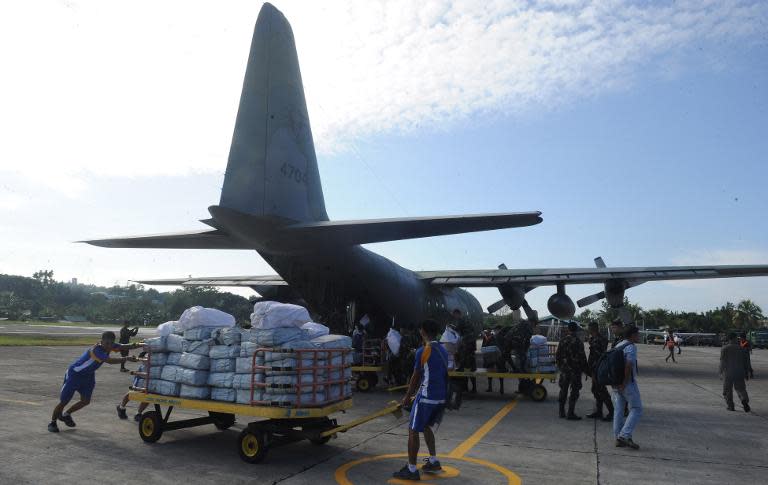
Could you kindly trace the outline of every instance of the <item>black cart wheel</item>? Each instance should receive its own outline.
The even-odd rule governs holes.
[[[540,384],[535,384],[530,391],[530,396],[532,400],[537,402],[544,401],[547,396],[547,391],[544,386]]]
[[[235,422],[235,415],[233,414],[225,413],[209,412],[209,416],[214,419],[214,424],[218,430],[225,430],[231,427]]]
[[[153,443],[159,440],[163,432],[163,421],[159,412],[155,411],[151,411],[143,413],[139,422],[139,434],[142,440],[148,443]]]
[[[247,428],[241,432],[238,441],[238,452],[243,461],[253,464],[260,463],[265,457],[267,453],[267,446],[266,435],[263,431]]]

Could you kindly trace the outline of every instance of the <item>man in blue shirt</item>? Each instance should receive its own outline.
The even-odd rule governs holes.
[[[637,382],[637,350],[636,345],[639,341],[639,329],[633,325],[624,331],[624,340],[614,347],[623,351],[625,362],[625,373],[623,383],[614,387],[612,396],[614,408],[613,425],[613,433],[616,440],[616,447],[626,447],[636,450],[640,447],[632,440],[633,432],[642,414],[642,403],[639,388]],[[625,418],[621,410],[626,404],[629,409],[628,416]]]
[[[393,474],[394,478],[409,480],[421,480],[416,464],[420,444],[419,433],[423,433],[430,454],[421,469],[426,472],[436,472],[442,469],[437,457],[435,439],[432,427],[437,428],[441,421],[448,393],[448,354],[441,344],[435,340],[441,326],[433,320],[426,320],[420,324],[419,332],[424,345],[415,352],[414,369],[407,392],[402,403],[405,408],[412,402],[409,424],[408,453],[408,464]]]
[[[65,374],[63,385],[60,392],[60,403],[53,409],[52,420],[47,427],[50,432],[59,432],[56,420],[61,420],[69,427],[77,426],[70,415],[88,405],[95,386],[95,372],[103,363],[116,364],[123,364],[127,361],[137,362],[136,357],[132,356],[113,358],[109,357],[110,352],[117,352],[138,348],[141,344],[137,343],[126,345],[115,344],[115,333],[108,331],[102,334],[101,341],[86,351],[82,356],[69,366]],[[80,400],[64,412],[64,407],[70,402],[76,391],[80,394]]]

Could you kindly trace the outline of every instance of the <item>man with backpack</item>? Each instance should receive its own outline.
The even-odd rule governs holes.
[[[595,411],[586,417],[593,419],[601,419],[604,421],[613,421],[613,406],[610,395],[606,386],[597,382],[596,371],[597,363],[600,357],[607,351],[608,339],[599,333],[599,327],[597,322],[590,322],[588,327],[590,335],[588,343],[589,347],[588,364],[589,374],[592,379],[591,391],[595,399]],[[606,407],[607,415],[603,416],[603,404]]]
[[[579,328],[578,324],[572,321],[568,325],[567,335],[561,339],[557,346],[556,361],[560,373],[559,382],[560,391],[559,396],[559,417],[571,420],[582,420],[575,413],[575,406],[582,384],[582,373],[587,371],[587,361],[583,343],[577,335]],[[568,402],[568,412],[566,416],[565,409],[566,398]]]
[[[628,404],[629,412],[626,418],[622,412],[614,412],[613,421],[613,431],[616,441],[616,447],[627,447],[635,450],[639,449],[639,445],[634,442],[632,438],[634,430],[642,414],[642,403],[637,380],[637,350],[636,345],[639,341],[639,330],[635,325],[623,330],[624,339],[610,352],[606,354],[606,363],[615,368],[613,374],[620,374],[611,376],[613,404],[615,410],[623,409]],[[600,362],[598,366],[598,381],[604,381],[604,373]],[[619,365],[623,362],[623,370]]]

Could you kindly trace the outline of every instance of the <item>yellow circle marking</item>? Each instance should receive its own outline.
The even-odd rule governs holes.
[[[155,426],[153,420],[148,418],[146,418],[142,420],[142,434],[147,437],[151,436],[153,434]]]
[[[460,475],[460,470],[452,466],[447,465],[443,466],[441,471],[435,472],[423,472],[421,475],[421,481],[426,481],[450,478],[454,478]],[[395,485],[411,485],[413,481],[410,481],[392,478],[387,483]],[[417,468],[421,469],[423,465],[417,465]]]
[[[396,458],[407,458],[407,453],[400,453],[398,454],[389,454],[367,457],[352,461],[343,465],[337,469],[334,475],[337,484],[342,485],[353,485],[347,475],[350,469],[361,464],[370,462]],[[506,478],[508,485],[522,485],[522,480],[515,473],[497,464],[483,460],[464,456],[460,457],[445,455],[438,455],[438,457],[448,460],[456,460],[471,463],[492,469]],[[448,476],[442,477],[437,473],[434,478],[449,478]],[[405,482],[390,480],[389,483],[405,483]],[[422,479],[426,479],[429,474],[422,474]]]
[[[259,445],[258,440],[255,435],[250,434],[243,438],[241,443],[241,447],[244,454],[249,457],[253,457],[258,453],[259,449]]]

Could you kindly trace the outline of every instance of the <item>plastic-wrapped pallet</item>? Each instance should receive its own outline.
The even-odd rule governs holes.
[[[227,402],[233,402],[236,400],[237,390],[229,388],[211,387],[210,390],[210,398],[211,400]]]
[[[231,327],[235,326],[235,318],[229,314],[213,308],[205,308],[201,306],[194,306],[184,311],[178,321],[179,326],[184,330],[186,330],[197,327]]]
[[[211,337],[215,340],[218,345],[224,345],[229,346],[239,344],[241,341],[241,329],[236,327],[231,327],[227,328],[217,328],[212,332]]]
[[[233,372],[216,373],[211,372],[208,377],[207,381],[207,385],[212,387],[227,388],[232,388],[235,375],[237,375]]]
[[[203,340],[210,339],[213,331],[218,329],[215,327],[206,327],[202,326],[200,327],[196,327],[185,330],[183,335],[184,339],[191,341],[199,341]]]
[[[181,384],[174,382],[159,379],[155,380],[150,379],[148,391],[152,393],[164,395],[169,396],[179,396]]]
[[[250,388],[248,389],[236,389],[236,402],[242,404],[251,404],[251,392]],[[253,401],[261,401],[263,397],[263,393],[258,390],[253,390]]]
[[[208,399],[210,396],[210,388],[207,386],[196,386],[192,385],[182,384],[180,390],[179,397],[195,399]]]
[[[249,357],[240,357],[236,359],[235,366],[235,372],[239,374],[252,373],[253,371],[253,356]],[[263,357],[257,354],[256,359],[256,365],[263,365]]]
[[[214,373],[235,372],[236,366],[235,358],[227,358],[223,359],[211,359],[210,364],[210,371]]]
[[[158,353],[167,351],[167,337],[154,337],[145,340],[145,347],[151,352],[156,352]]]
[[[270,329],[251,329],[250,336],[250,341],[258,344],[263,347],[278,347],[288,342],[296,340],[305,340],[307,333],[299,327],[281,327]]]
[[[185,368],[177,374],[177,378],[176,382],[192,386],[206,386],[208,381],[209,376],[209,372],[206,370],[189,369]]]
[[[208,356],[210,351],[212,340],[208,339],[203,341],[188,341],[187,349],[185,352],[201,355]]]
[[[167,354],[167,357],[165,365],[177,365],[179,364],[182,353],[178,352],[171,352]]]
[[[314,395],[310,392],[307,393],[295,394],[284,393],[286,394],[263,394],[263,400],[268,402],[270,405],[282,407],[312,407],[322,405],[326,402],[325,393],[321,392],[315,393]]]
[[[336,335],[332,334],[315,338],[311,340],[316,348],[329,349],[344,349],[353,347],[351,337],[344,335]]]
[[[164,352],[150,352],[149,356],[152,366],[162,366],[167,363],[168,353]]]
[[[189,342],[179,335],[173,334],[166,337],[166,345],[169,352],[179,353],[186,352]]]
[[[252,387],[252,383],[264,383],[265,379],[265,375],[262,373],[258,373],[254,374],[235,374],[232,381],[232,388],[237,389],[249,389]],[[257,390],[261,388],[257,388]]]
[[[179,366],[173,365],[165,365],[162,369],[160,380],[161,379],[164,381],[175,382],[179,382],[179,377],[184,368]]]
[[[230,346],[226,345],[216,345],[211,347],[209,352],[209,356],[213,359],[235,358],[240,356],[241,349],[241,345],[234,345]]]
[[[205,370],[210,368],[210,359],[207,355],[203,355],[192,353],[185,352],[181,356],[180,360],[179,365],[186,368],[191,369]]]

